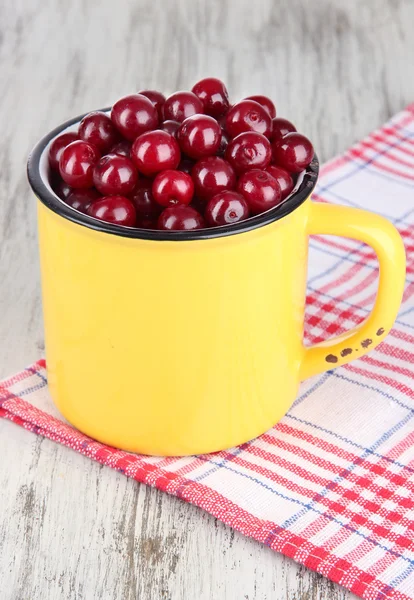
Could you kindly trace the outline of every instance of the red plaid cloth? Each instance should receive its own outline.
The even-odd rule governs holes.
[[[403,600],[414,599],[414,253],[414,104],[380,129],[323,168],[315,199],[365,208],[380,212],[396,224],[405,240],[408,259],[407,284],[401,310],[393,331],[376,350],[346,366],[306,381],[297,400],[283,420],[256,440],[217,454],[180,458],[145,457],[117,450],[90,439],[62,421],[48,397],[45,364],[42,360],[0,384],[0,416],[69,447],[128,476],[177,496],[206,510],[230,526],[313,569],[367,600]],[[307,327],[307,340],[313,343],[354,326],[367,316],[376,294],[377,262],[371,249],[350,239],[314,237],[311,241],[311,251]]]

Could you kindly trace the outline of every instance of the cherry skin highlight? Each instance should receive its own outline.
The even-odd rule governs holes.
[[[180,161],[181,155],[179,145],[173,136],[164,131],[158,130],[154,130],[143,134],[136,139],[132,147],[131,156],[134,163],[140,172],[149,177],[156,175],[158,172],[169,169],[176,169]]]
[[[273,144],[273,153],[274,163],[292,173],[298,173],[306,168],[312,160],[314,155],[314,150],[310,141],[304,136],[296,132],[292,132],[287,134]]]
[[[192,88],[192,92],[202,101],[205,113],[217,119],[225,114],[229,108],[229,99],[227,90],[223,82],[215,78],[205,78],[196,83]]]
[[[87,214],[100,220],[118,225],[133,227],[136,221],[136,212],[133,203],[125,197],[118,195],[104,197],[92,203],[87,210]]]
[[[225,124],[226,132],[233,138],[243,132],[252,131],[260,133],[266,137],[270,137],[272,129],[272,120],[265,108],[253,100],[244,100],[234,105],[227,113]]]
[[[51,168],[56,171],[59,171],[59,163],[61,155],[64,149],[71,143],[79,139],[78,133],[69,132],[61,135],[56,138],[52,143],[49,150],[49,163]]]
[[[99,154],[95,147],[83,141],[77,140],[66,146],[60,156],[59,167],[60,174],[63,180],[69,185],[74,188],[85,188],[92,187],[93,183],[93,173],[94,167],[99,158]]]
[[[205,223],[203,218],[198,211],[189,206],[184,206],[174,206],[166,208],[161,214],[157,223],[158,229],[172,231],[183,231],[196,230],[205,227]]]
[[[149,130],[156,129],[159,120],[157,110],[151,101],[145,96],[138,94],[131,94],[120,99],[113,105],[111,113],[111,119],[116,127],[126,140],[134,141],[136,137]]]
[[[278,182],[268,173],[262,170],[254,169],[243,174],[240,178],[237,185],[238,192],[243,196],[247,203],[252,214],[259,214],[278,205],[281,201],[281,191]]]
[[[119,155],[113,154],[102,157],[96,165],[93,172],[93,182],[98,191],[105,196],[126,195],[133,191],[137,182],[138,176],[137,170],[130,159]]]
[[[191,171],[191,175],[194,182],[195,190],[195,195],[200,199],[206,201],[218,193],[227,190],[233,190],[236,186],[236,177],[234,169],[227,161],[220,157],[213,156],[201,160],[196,163]]]
[[[205,218],[208,224],[212,227],[226,225],[230,225],[246,219],[249,215],[249,208],[247,203],[241,194],[233,191],[225,191],[217,194],[210,199],[205,210]]]
[[[155,201],[160,205],[165,207],[180,204],[188,205],[191,201],[194,193],[194,186],[191,176],[183,172],[174,170],[166,170],[158,174],[153,181],[152,191]]]
[[[213,117],[206,115],[194,115],[184,120],[181,124],[177,132],[177,140],[182,151],[188,156],[194,159],[199,159],[208,156],[214,155],[219,149],[221,141],[221,129],[218,123]]]
[[[78,132],[81,139],[97,148],[101,154],[107,153],[110,149],[119,139],[119,134],[109,116],[104,113],[99,111],[95,111],[90,113],[84,117],[80,123]]]

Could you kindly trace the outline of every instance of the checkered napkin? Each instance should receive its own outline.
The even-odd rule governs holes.
[[[43,436],[65,445],[128,476],[177,496],[202,508],[237,530],[315,570],[365,599],[414,600],[414,161],[414,103],[379,130],[324,166],[314,199],[369,209],[383,214],[397,225],[405,241],[408,258],[407,283],[402,306],[393,331],[373,352],[347,365],[304,382],[297,400],[282,421],[260,437],[239,447],[215,454],[181,458],[146,457],[117,450],[90,439],[61,420],[48,395],[45,364],[42,360],[0,384],[0,416]],[[311,252],[306,336],[307,342],[314,343],[355,326],[367,316],[375,298],[378,269],[373,251],[360,243],[341,238],[313,237],[310,242]]]

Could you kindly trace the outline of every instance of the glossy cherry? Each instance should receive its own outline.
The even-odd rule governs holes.
[[[287,134],[280,139],[273,143],[273,155],[274,161],[277,166],[280,166],[290,172],[297,173],[303,170],[309,165],[313,158],[314,154],[314,150],[312,145],[308,138],[303,135],[296,132],[292,132]]]
[[[205,223],[203,218],[199,212],[190,206],[173,206],[165,209],[160,216],[157,223],[158,229],[163,230],[177,231],[182,230],[182,231],[195,230],[205,227]]]
[[[133,191],[137,182],[138,176],[137,170],[132,162],[129,158],[115,154],[111,154],[101,158],[94,168],[93,177],[93,183],[100,193],[106,196],[127,195]]]
[[[203,103],[205,113],[216,118],[218,118],[225,114],[229,108],[229,99],[227,90],[223,82],[219,79],[210,77],[201,80],[193,86],[192,91]]]
[[[162,209],[160,205],[155,202],[152,192],[152,180],[142,178],[138,182],[134,192],[129,196],[134,205],[136,210],[137,218],[142,221],[147,220],[156,220],[158,217]]]
[[[96,200],[101,197],[99,193],[93,188],[86,189],[73,190],[64,201],[73,208],[85,214],[90,205]]]
[[[169,120],[165,120],[160,124],[159,129],[166,132],[175,137],[180,124],[178,121]]]
[[[220,157],[212,156],[198,161],[193,168],[191,174],[195,188],[195,195],[202,200],[208,200],[220,192],[227,190],[233,190],[236,186],[236,177],[234,169],[227,161]]]
[[[117,143],[110,149],[109,154],[115,154],[129,158],[131,157],[131,150],[132,146],[131,143],[125,140],[123,140]]]
[[[279,184],[281,191],[281,199],[284,200],[292,191],[294,187],[294,181],[290,173],[284,169],[275,165],[269,165],[265,170],[273,177],[274,177]]]
[[[247,98],[246,99],[255,101],[261,105],[267,111],[269,115],[272,119],[276,117],[276,109],[274,104],[270,98],[266,96],[260,95],[255,95]]]
[[[93,183],[93,173],[94,167],[99,158],[99,154],[95,147],[81,140],[77,140],[66,146],[60,156],[59,167],[60,174],[63,180],[69,185],[74,188],[85,188],[92,187]]]
[[[226,150],[225,155],[226,160],[233,166],[237,173],[241,173],[249,169],[256,168],[264,168],[269,165],[272,157],[272,149],[269,140],[261,134],[256,132],[246,132],[238,135],[230,142]]]
[[[73,190],[66,182],[62,180],[60,176],[56,172],[56,177],[51,177],[51,186],[53,190],[57,195],[60,199],[66,199]]]
[[[265,108],[258,103],[252,100],[243,100],[236,104],[227,112],[226,119],[226,130],[232,139],[241,133],[249,131],[259,132],[269,138],[272,130],[272,120]]]
[[[249,208],[247,203],[241,194],[233,191],[225,191],[217,194],[212,198],[209,201],[206,207],[204,215],[207,222],[210,226],[217,226],[234,224],[249,217]]]
[[[119,134],[109,116],[104,113],[99,111],[95,111],[88,114],[81,120],[78,131],[79,136],[82,140],[91,144],[97,148],[101,154],[106,154],[119,138]]]
[[[137,93],[146,97],[152,102],[155,107],[157,111],[160,122],[162,119],[162,107],[164,103],[166,98],[161,92],[154,90],[144,90]]]
[[[270,174],[263,170],[253,169],[243,174],[238,181],[237,189],[246,200],[252,214],[258,214],[276,206],[281,202],[281,190],[279,184]]]
[[[136,221],[136,212],[133,203],[125,197],[120,195],[115,195],[113,196],[107,196],[93,202],[86,211],[88,215],[107,222],[130,227],[134,226]]]
[[[192,169],[196,163],[192,160],[187,158],[182,158],[178,166],[178,170],[184,172],[188,174],[191,174]]]
[[[143,134],[136,139],[132,146],[131,157],[138,170],[146,176],[152,176],[163,170],[170,169],[176,169],[180,161],[181,155],[179,145],[173,136],[164,131],[158,130],[154,130]]]
[[[178,91],[169,96],[166,100],[163,106],[163,120],[174,120],[180,122],[193,115],[204,113],[203,103],[194,93],[186,91]]]
[[[111,113],[111,118],[116,127],[125,138],[132,141],[138,136],[145,132],[156,128],[159,120],[157,110],[151,101],[145,96],[138,94],[134,94],[123,97],[113,105]]]
[[[177,132],[177,140],[182,151],[188,156],[194,159],[199,159],[208,156],[214,155],[219,149],[221,141],[221,129],[218,123],[213,117],[206,115],[195,115],[185,119],[181,124]]]
[[[71,143],[79,139],[79,135],[73,132],[69,132],[61,135],[56,138],[52,143],[49,150],[49,163],[52,169],[59,172],[59,163],[61,155],[64,149]]]
[[[175,170],[166,170],[158,174],[153,181],[152,190],[155,201],[163,207],[179,204],[189,205],[191,201],[194,193],[194,186],[191,176],[183,172]]]
[[[292,132],[296,132],[296,128],[291,122],[286,119],[279,117],[273,118],[272,127],[272,131],[271,140],[274,141],[279,139],[288,133]]]

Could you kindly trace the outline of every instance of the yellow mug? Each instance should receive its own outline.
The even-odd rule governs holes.
[[[310,165],[293,194],[282,206],[235,225],[188,232],[165,232],[116,227],[87,216],[66,205],[51,191],[46,155],[51,141],[65,130],[74,129],[81,116],[60,126],[40,141],[29,158],[28,177],[38,200],[38,218],[48,379],[51,396],[65,418],[84,433],[104,443],[130,451],[159,455],[185,455],[213,452],[246,442],[269,429],[288,411],[297,394],[300,381],[361,356],[380,343],[393,325],[402,297],[405,275],[405,251],[397,230],[383,217],[357,209],[311,202],[310,197],[317,178],[317,159]],[[352,238],[369,244],[377,253],[380,265],[379,289],[373,311],[361,325],[341,336],[309,348],[303,345],[308,239],[311,234],[329,234]]]

